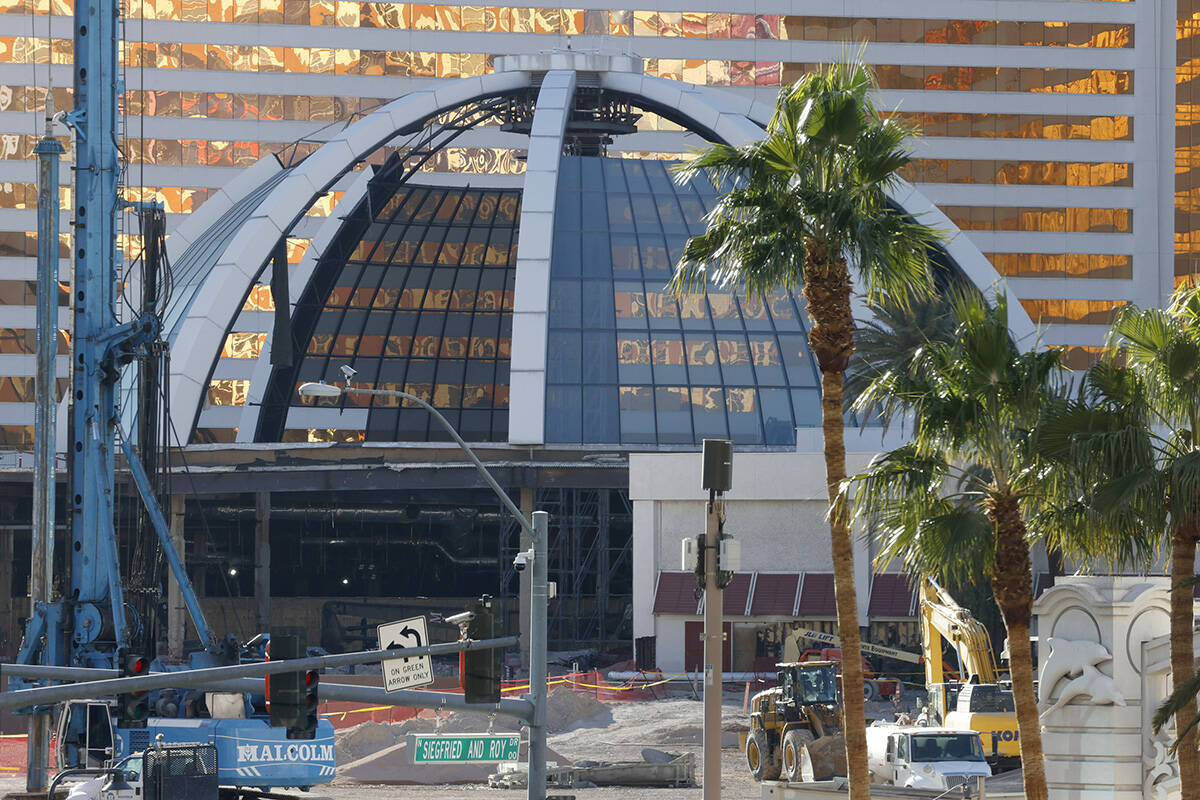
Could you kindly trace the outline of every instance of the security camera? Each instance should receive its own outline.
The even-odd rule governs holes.
[[[534,552],[532,548],[531,549],[524,551],[518,553],[514,559],[513,565],[517,572],[524,571],[527,566],[533,562],[534,558]]]
[[[462,626],[471,622],[476,617],[474,612],[467,611],[445,617],[444,621],[449,624]]]
[[[342,365],[340,368],[347,381],[352,380],[357,373],[357,371],[352,367],[348,365]]]

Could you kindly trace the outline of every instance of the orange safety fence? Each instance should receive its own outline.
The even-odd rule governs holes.
[[[656,672],[644,674],[644,679],[615,684],[604,679],[598,670],[549,676],[547,684],[552,690],[555,686],[568,685],[577,693],[590,694],[605,702],[656,699],[653,688],[669,683],[673,678],[683,674]],[[404,706],[378,705],[355,707],[361,704],[340,701],[323,703],[321,713],[338,729],[355,725],[368,721],[383,722],[400,722],[418,715],[420,710]],[[529,692],[528,680],[516,681],[504,680],[500,691],[503,695],[514,696]],[[442,692],[461,693],[461,689],[442,689]]]

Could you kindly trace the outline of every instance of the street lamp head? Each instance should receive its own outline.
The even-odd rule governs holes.
[[[335,385],[327,384],[323,382],[307,382],[300,385],[298,389],[299,395],[303,397],[324,398],[330,398],[339,397],[342,393],[342,389]]]

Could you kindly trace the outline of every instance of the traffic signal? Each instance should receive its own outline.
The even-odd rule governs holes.
[[[118,726],[124,728],[142,728],[146,726],[149,715],[149,699],[147,690],[118,694],[117,703]],[[128,655],[120,664],[120,677],[141,677],[149,674],[150,659],[139,655]]]
[[[304,672],[288,672],[271,675],[266,683],[266,697],[271,726],[292,728],[300,723],[305,709]],[[304,650],[304,629],[286,628],[272,632],[267,648],[267,661],[276,661],[300,658]]]
[[[466,651],[462,660],[462,681],[466,703],[495,704],[500,701],[501,693],[500,678],[501,674],[500,653],[498,649]],[[466,627],[466,638],[475,641],[496,638],[496,620],[493,608],[493,598],[489,595],[483,595],[468,609],[475,614]]]
[[[303,708],[295,725],[288,726],[286,736],[290,739],[312,739],[316,736],[318,720],[317,710],[318,706],[319,672],[315,670],[309,670],[303,673],[304,679],[304,699]]]

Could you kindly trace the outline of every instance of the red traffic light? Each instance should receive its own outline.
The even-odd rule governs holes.
[[[144,657],[138,656],[132,656],[129,660],[129,666],[128,671],[131,675],[138,676],[148,674],[149,668],[149,660]]]
[[[315,670],[310,670],[305,672],[305,682],[307,687],[310,687],[317,683],[319,679],[319,673]]]

